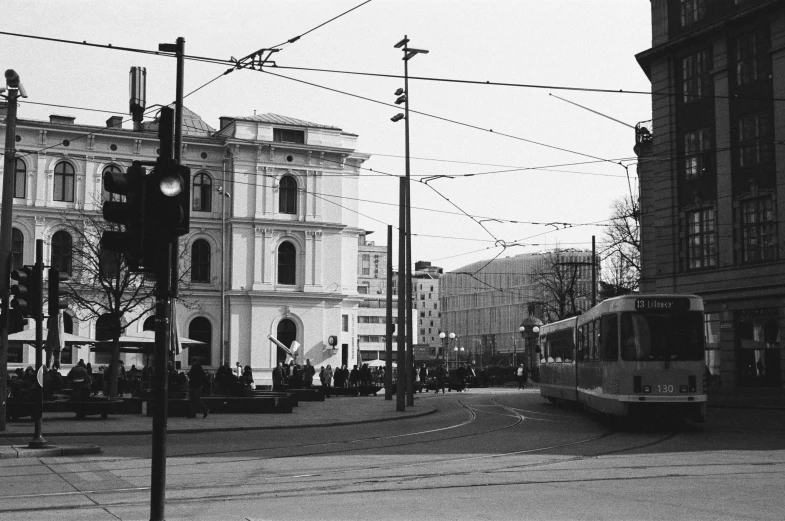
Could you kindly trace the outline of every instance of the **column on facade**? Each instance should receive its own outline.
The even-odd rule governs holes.
[[[723,39],[714,43],[716,47],[713,54],[715,61],[714,88],[715,96],[715,123],[714,127],[715,139],[717,192],[715,202],[715,220],[718,237],[717,242],[719,258],[718,267],[732,266],[734,249],[733,238],[733,209],[731,160],[730,111],[728,96],[729,89],[727,45]]]
[[[273,168],[269,167],[264,167],[262,179],[262,193],[264,217],[271,219],[276,209],[275,202],[275,194],[277,193],[276,180],[274,176],[275,172]],[[256,198],[259,198],[258,193]]]
[[[255,186],[255,199],[256,203],[255,208],[255,217],[258,219],[264,218],[268,210],[269,206],[267,199],[267,194],[270,190],[265,187],[270,183],[270,179],[266,176],[267,168],[258,166],[256,167]]]

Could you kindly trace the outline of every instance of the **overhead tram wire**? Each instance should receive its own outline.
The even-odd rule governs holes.
[[[417,76],[409,76],[409,79],[460,84],[504,87],[558,90],[610,94],[661,96],[671,97],[681,95],[677,92],[665,91],[647,91],[556,85],[514,83],[516,82],[501,82],[486,80],[473,80]],[[86,41],[71,40],[5,31],[0,31],[0,35],[40,40],[51,42],[85,46],[103,49],[137,53],[168,57],[175,57],[175,53],[164,52],[109,44],[93,44]],[[317,68],[275,65],[274,68],[295,70],[364,76],[403,79],[401,75]],[[234,66],[235,62],[230,59],[217,58],[194,55],[184,55],[183,59],[224,66]],[[730,95],[719,95],[715,94],[702,96],[708,99],[745,99],[783,102],[785,98],[769,97],[757,97]],[[310,32],[333,20],[332,19],[314,28]],[[288,40],[278,45],[293,43]],[[298,37],[295,37],[294,41],[308,33],[304,33]],[[364,2],[353,9],[357,8],[369,2]]]
[[[291,44],[297,41],[308,34],[315,31],[320,28],[365,5],[371,2],[373,0],[367,0],[328,20],[314,27],[303,33],[298,36],[292,38],[272,47],[273,48],[277,48],[287,44]]]

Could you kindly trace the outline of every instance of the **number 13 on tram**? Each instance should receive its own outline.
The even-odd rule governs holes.
[[[542,396],[551,401],[577,402],[592,410],[615,416],[632,416],[667,415],[688,418],[694,421],[704,421],[706,411],[706,396],[703,386],[704,362],[704,311],[702,298],[693,295],[639,294],[607,299],[579,316],[544,325],[540,329],[540,387]]]

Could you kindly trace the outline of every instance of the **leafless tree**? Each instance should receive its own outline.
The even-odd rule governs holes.
[[[66,298],[81,320],[93,321],[105,316],[113,317],[112,322],[119,326],[112,331],[112,337],[115,341],[111,363],[116,364],[118,348],[116,340],[124,329],[147,315],[155,307],[155,277],[150,274],[131,272],[123,254],[105,250],[101,247],[100,240],[105,231],[122,231],[118,225],[105,221],[100,213],[82,210],[72,216],[64,217],[64,229],[74,238],[71,279],[63,284],[69,288]],[[115,371],[111,371],[110,396],[116,388]],[[179,259],[182,266],[184,252],[181,248]],[[187,274],[187,270],[181,270],[180,281]]]
[[[611,222],[605,234],[601,258],[603,266],[601,298],[606,298],[622,294],[638,291],[640,280],[641,245],[640,240],[640,210],[638,202],[626,197],[613,201],[612,206]]]
[[[590,285],[582,275],[586,271],[587,263],[574,261],[572,256],[566,255],[562,249],[544,254],[541,261],[533,274],[535,284],[540,297],[540,305],[545,319],[550,322],[577,315],[581,311],[587,308],[591,297],[591,290]]]

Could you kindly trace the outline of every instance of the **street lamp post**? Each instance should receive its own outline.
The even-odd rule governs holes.
[[[220,284],[221,290],[220,336],[220,346],[219,351],[220,365],[230,361],[230,354],[226,354],[226,321],[225,317],[226,313],[226,253],[227,249],[226,238],[226,199],[232,197],[223,185],[215,189],[221,196],[221,220],[222,226],[221,239],[222,243]],[[224,174],[223,182],[226,182]]]
[[[442,358],[449,362],[448,355],[448,350],[449,340],[453,340],[457,337],[454,332],[448,333],[443,331],[438,334],[443,343],[442,352]]]
[[[533,380],[535,380],[534,363],[533,354],[534,348],[531,344],[531,340],[535,338],[538,334],[542,325],[542,321],[534,316],[534,305],[529,303],[528,310],[528,316],[524,318],[519,328],[520,333],[524,342],[524,349],[528,350],[529,366],[529,372]]]
[[[455,346],[453,349],[455,353],[455,361],[454,359],[455,365],[456,370],[459,364],[459,359],[460,353],[464,352],[464,348],[462,347]]]

